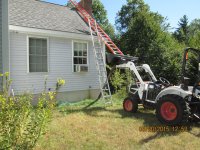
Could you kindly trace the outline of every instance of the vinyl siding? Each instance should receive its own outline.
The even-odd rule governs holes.
[[[0,73],[4,72],[3,71],[2,57],[2,0],[0,0]],[[0,77],[0,90],[2,90],[2,77]]]
[[[57,78],[62,78],[66,80],[66,85],[61,88],[61,92],[72,91],[89,90],[89,86],[92,89],[98,89],[99,85],[98,84],[98,80],[96,67],[94,61],[94,57],[92,49],[92,43],[87,40],[89,49],[88,48],[89,58],[89,71],[85,73],[76,73],[72,72],[72,41],[75,39],[60,38],[52,37],[48,37],[49,41],[48,58],[49,73],[28,73],[28,53],[27,51],[28,47],[27,43],[28,35],[26,34],[11,32],[10,35],[10,65],[11,79],[13,80],[12,85],[13,90],[14,89],[15,93],[20,94],[24,92],[32,92],[35,94],[40,93],[44,88],[44,80],[46,75],[48,75],[47,85],[47,89],[53,90],[56,84]]]

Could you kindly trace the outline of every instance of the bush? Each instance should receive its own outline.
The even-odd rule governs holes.
[[[116,97],[123,98],[127,96],[127,94],[128,90],[127,90],[130,85],[131,84],[135,81],[133,81],[133,76],[130,70],[128,69],[122,70],[124,69],[119,70],[121,69],[116,69],[114,73],[111,77],[111,83],[115,90],[116,96]]]
[[[31,103],[33,100],[33,95],[31,94],[26,94],[19,96],[9,96],[8,93],[11,82],[8,78],[9,74],[7,73],[3,76],[3,80],[5,77],[6,86],[4,87],[3,94],[0,95],[0,149],[21,149],[25,150],[32,149],[34,148],[40,136],[45,133],[47,124],[51,119],[52,114],[52,110],[54,109],[55,104],[56,92],[44,92],[39,96],[37,105],[33,106]]]

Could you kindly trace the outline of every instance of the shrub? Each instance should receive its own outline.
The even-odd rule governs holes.
[[[111,83],[115,89],[116,95],[116,96],[122,98],[120,97],[124,97],[126,96],[128,91],[127,90],[130,84],[133,83],[133,76],[130,71],[129,69],[122,70],[118,69],[116,69],[114,73],[111,77]]]
[[[3,90],[3,94],[0,95],[0,149],[21,149],[26,150],[34,148],[40,136],[45,133],[47,124],[51,120],[52,112],[53,108],[54,110],[55,102],[56,92],[44,92],[39,96],[37,105],[33,106],[31,103],[33,99],[33,94],[26,94],[19,96],[8,96],[8,90],[11,83],[11,80],[8,79],[9,74],[7,72],[2,79],[5,79],[6,85]]]

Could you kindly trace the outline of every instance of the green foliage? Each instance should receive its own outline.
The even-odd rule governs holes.
[[[175,31],[173,35],[174,35],[174,36],[179,42],[183,42],[184,44],[188,45],[189,35],[188,36],[189,32],[189,27],[188,23],[189,24],[188,18],[185,14],[180,20],[178,23],[178,27],[179,26],[176,31]]]
[[[195,48],[200,49],[200,19],[195,19],[187,26],[188,30],[188,44],[187,46]],[[198,60],[197,56],[194,55],[196,54],[193,54],[189,53],[189,60],[187,61],[186,72],[186,76],[190,78],[190,85],[195,85],[193,84],[197,81],[198,77]]]
[[[103,24],[107,24],[108,22],[107,16],[107,12],[104,7],[100,0],[94,0],[92,5],[93,15],[95,19],[97,22],[98,23],[102,25]]]
[[[200,49],[200,30],[198,32],[197,30],[194,36],[193,34],[192,38],[191,36],[189,42],[189,46],[192,47]]]
[[[116,25],[118,30],[123,33],[127,31],[131,21],[137,14],[139,12],[142,10],[148,10],[149,8],[148,6],[144,4],[143,0],[127,0],[127,4],[122,6],[121,10],[118,12],[116,20]]]
[[[69,1],[68,1],[65,6],[69,7],[70,8],[74,8],[73,4]]]
[[[38,102],[36,106],[34,106],[30,103],[34,100],[32,94],[26,94],[19,96],[8,96],[9,89],[11,82],[8,78],[9,74],[5,72],[5,76],[1,75],[6,82],[6,86],[4,87],[3,94],[0,95],[0,127],[1,125],[0,132],[0,149],[11,149],[24,150],[33,149],[41,135],[45,134],[47,124],[51,120],[52,110],[54,109],[55,103],[56,93],[54,92],[42,93],[38,98]]]
[[[107,34],[112,38],[114,38],[115,34],[115,31],[113,26],[111,25],[113,24],[110,24],[108,19],[107,16],[107,12],[104,7],[100,0],[93,0],[92,8],[93,10],[93,15],[98,24],[102,27]]]
[[[181,51],[183,46],[176,41],[167,30],[169,25],[166,21],[166,19],[159,14],[150,11],[149,6],[145,4],[143,0],[127,0],[127,4],[123,6],[118,14],[117,18],[116,23],[118,29],[121,34],[120,41],[120,47],[125,54],[129,54],[133,56],[137,56],[139,59],[139,63],[146,63],[150,65],[153,71],[157,77],[162,76],[168,79],[173,83],[176,83],[178,80],[178,76],[180,69],[180,62],[182,57],[182,53]],[[172,74],[173,71],[173,76]]]
[[[111,83],[117,92],[120,88],[121,88],[124,83],[124,77],[125,77],[123,73],[122,75],[119,69],[116,69],[114,73],[111,78]]]
[[[119,98],[125,98],[127,94],[128,90],[127,90],[131,83],[132,85],[133,81],[133,76],[129,69],[124,70],[116,69],[112,76],[111,77],[111,83],[115,90],[115,94],[116,92],[115,96],[117,96]]]
[[[200,41],[199,43],[200,39],[200,19],[194,19],[189,26],[189,46],[192,47],[200,49]]]

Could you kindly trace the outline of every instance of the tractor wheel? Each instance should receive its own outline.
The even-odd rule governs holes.
[[[184,99],[179,96],[175,95],[167,95],[162,97],[161,97],[158,102],[156,108],[156,115],[159,121],[164,124],[169,125],[176,125],[183,124],[187,122],[188,122],[189,114],[189,109],[188,105],[184,100]]]
[[[123,109],[127,112],[131,112],[136,113],[138,109],[138,100],[134,98],[132,98],[128,97],[124,99],[123,104]]]

